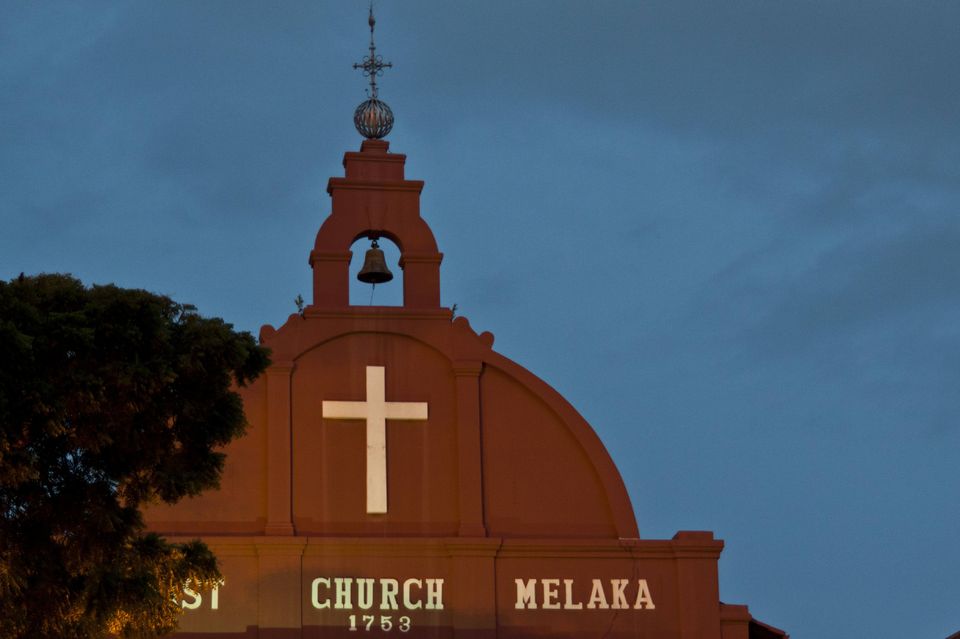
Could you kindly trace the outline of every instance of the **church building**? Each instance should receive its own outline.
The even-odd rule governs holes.
[[[249,424],[247,434],[229,445],[220,490],[146,512],[149,528],[174,540],[203,539],[218,556],[225,581],[212,591],[183,590],[180,638],[310,639],[395,636],[470,639],[775,639],[787,634],[753,619],[747,607],[719,601],[718,560],[724,544],[707,531],[680,531],[670,539],[642,539],[624,482],[596,432],[561,395],[526,369],[494,350],[493,334],[475,332],[467,319],[440,305],[441,252],[418,206],[424,182],[405,177],[405,155],[391,152],[387,140],[394,116],[377,94],[376,78],[386,65],[374,50],[372,12],[370,53],[359,66],[370,79],[371,97],[357,108],[354,124],[364,138],[358,150],[344,153],[344,176],[329,179],[330,212],[320,227],[308,261],[313,274],[312,302],[278,328],[263,326],[259,339],[272,350],[272,365],[256,382],[240,390]],[[350,246],[364,237],[372,242],[359,278],[375,285],[393,278],[376,241],[386,238],[400,247],[403,296],[402,306],[351,306],[349,296]]]

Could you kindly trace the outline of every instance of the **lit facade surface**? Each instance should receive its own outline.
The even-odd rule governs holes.
[[[226,581],[216,592],[185,592],[180,637],[279,639],[395,635],[411,637],[532,639],[536,638],[763,639],[786,635],[752,619],[746,607],[719,602],[717,563],[724,543],[708,532],[678,532],[671,540],[641,540],[632,506],[620,475],[593,429],[558,393],[525,369],[494,351],[491,333],[476,334],[467,320],[440,306],[439,275],[442,256],[418,206],[423,182],[404,179],[405,155],[389,153],[387,141],[368,140],[344,157],[345,175],[328,181],[333,210],[321,226],[309,260],[313,273],[313,303],[278,329],[265,325],[260,338],[272,351],[273,364],[259,380],[241,391],[249,424],[247,435],[231,444],[220,490],[146,513],[150,528],[175,539],[203,538],[219,556]],[[348,288],[350,246],[360,237],[387,237],[400,247],[404,302],[403,307],[350,307]]]

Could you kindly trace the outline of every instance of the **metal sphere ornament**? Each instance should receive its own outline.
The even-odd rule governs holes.
[[[394,117],[391,109],[386,103],[378,99],[377,77],[382,76],[384,69],[392,67],[392,63],[383,61],[382,56],[377,55],[374,39],[375,20],[371,1],[368,21],[370,32],[369,54],[365,56],[362,62],[353,65],[354,69],[360,69],[369,80],[368,99],[359,105],[354,112],[354,123],[357,131],[367,139],[382,139],[391,131],[394,121]]]
[[[394,117],[391,109],[386,103],[373,96],[359,105],[354,112],[354,123],[358,132],[366,138],[371,139],[382,139],[391,132],[394,121]]]

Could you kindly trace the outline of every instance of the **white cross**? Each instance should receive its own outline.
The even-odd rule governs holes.
[[[428,404],[424,402],[385,402],[385,368],[381,366],[366,366],[366,401],[322,401],[322,417],[333,419],[341,419],[366,420],[366,439],[367,453],[366,457],[367,507],[367,514],[385,514],[387,510],[387,483],[386,420],[428,420]]]

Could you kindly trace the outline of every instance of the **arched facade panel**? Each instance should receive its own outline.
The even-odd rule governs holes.
[[[483,423],[484,505],[489,534],[508,537],[550,536],[552,531],[563,530],[567,536],[617,538],[617,532],[603,487],[592,459],[572,434],[568,425],[535,394],[497,368],[488,367],[483,374],[481,389]]]
[[[336,535],[444,535],[456,532],[458,519],[455,412],[453,402],[453,378],[448,361],[437,351],[416,340],[391,334],[349,333],[321,343],[297,358],[291,384],[293,517],[294,528],[301,534]],[[371,392],[366,386],[366,367],[385,367],[385,401],[421,402],[428,405],[427,420],[389,420],[385,421],[389,512],[369,517],[366,511],[367,459],[368,432],[364,419],[332,419],[324,416],[324,401],[367,402]]]

